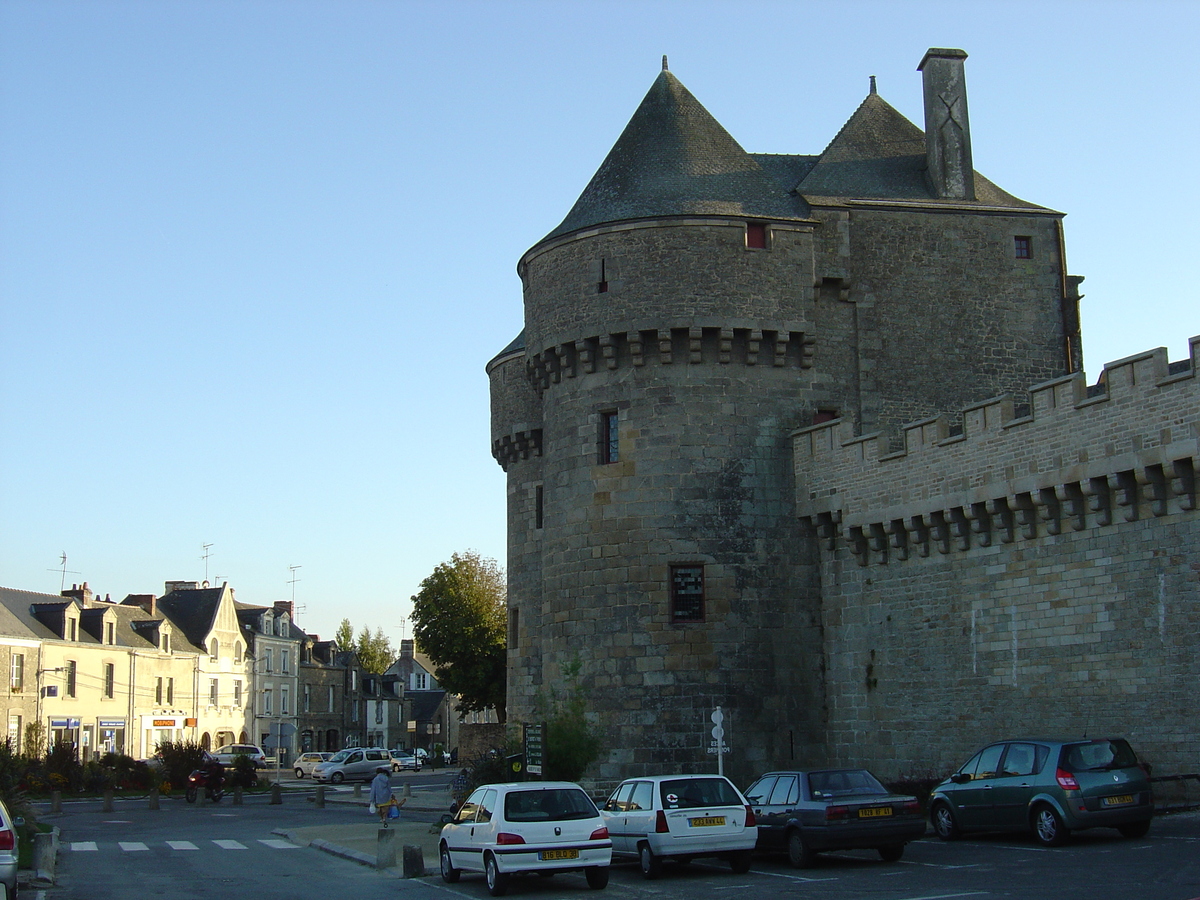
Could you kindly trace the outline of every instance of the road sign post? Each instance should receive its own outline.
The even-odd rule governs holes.
[[[723,757],[728,748],[724,740],[725,733],[724,724],[724,714],[720,706],[716,706],[709,719],[714,723],[711,730],[712,740],[710,747],[710,752],[715,752],[718,760],[718,774],[723,775]]]

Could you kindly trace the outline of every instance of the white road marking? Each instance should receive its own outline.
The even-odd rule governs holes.
[[[195,851],[199,849],[197,845],[189,841],[166,841],[166,844],[173,849],[176,850]]]
[[[275,849],[299,849],[299,846],[288,841],[279,839],[260,839],[259,843],[263,844],[268,847]]]
[[[214,840],[213,843],[222,848],[228,850],[244,850],[248,849],[246,846],[235,840]]]
[[[142,842],[118,842],[118,844],[123,851],[131,852],[144,851],[148,851],[148,846]]]
[[[70,849],[73,851],[97,851],[98,849],[96,842],[87,841],[89,842],[70,842]]]

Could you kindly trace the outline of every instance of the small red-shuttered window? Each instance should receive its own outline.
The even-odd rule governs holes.
[[[746,247],[749,249],[766,249],[767,245],[767,228],[765,224],[759,223],[747,223],[746,230]]]

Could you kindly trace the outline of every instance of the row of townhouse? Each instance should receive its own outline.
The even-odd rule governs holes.
[[[286,767],[298,752],[357,746],[451,746],[454,728],[445,693],[437,689],[427,666],[413,660],[411,641],[398,663],[381,676],[365,672],[355,654],[296,627],[289,601],[266,607],[237,602],[228,583],[216,588],[193,582],[167,582],[163,596],[130,595],[120,602],[96,598],[86,583],[56,596],[0,587],[0,671],[8,669],[7,736],[13,747],[23,749],[32,723],[47,746],[59,741],[74,745],[84,760],[112,751],[146,759],[162,741],[195,741],[209,750],[234,742],[260,744]],[[423,688],[406,698],[406,688],[419,682]]]

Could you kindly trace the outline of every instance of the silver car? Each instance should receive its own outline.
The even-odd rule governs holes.
[[[392,760],[388,750],[381,748],[353,748],[337,752],[330,759],[315,766],[311,772],[315,781],[336,784],[349,780],[371,781],[381,765],[391,768]]]
[[[16,829],[25,823],[22,817],[13,818],[4,804],[0,801],[0,887],[4,888],[3,900],[16,897],[17,891],[18,840]]]
[[[307,774],[311,774],[313,769],[318,765],[329,760],[334,754],[327,752],[319,752],[311,751],[300,754],[293,763],[294,773],[297,778],[302,778]]]

